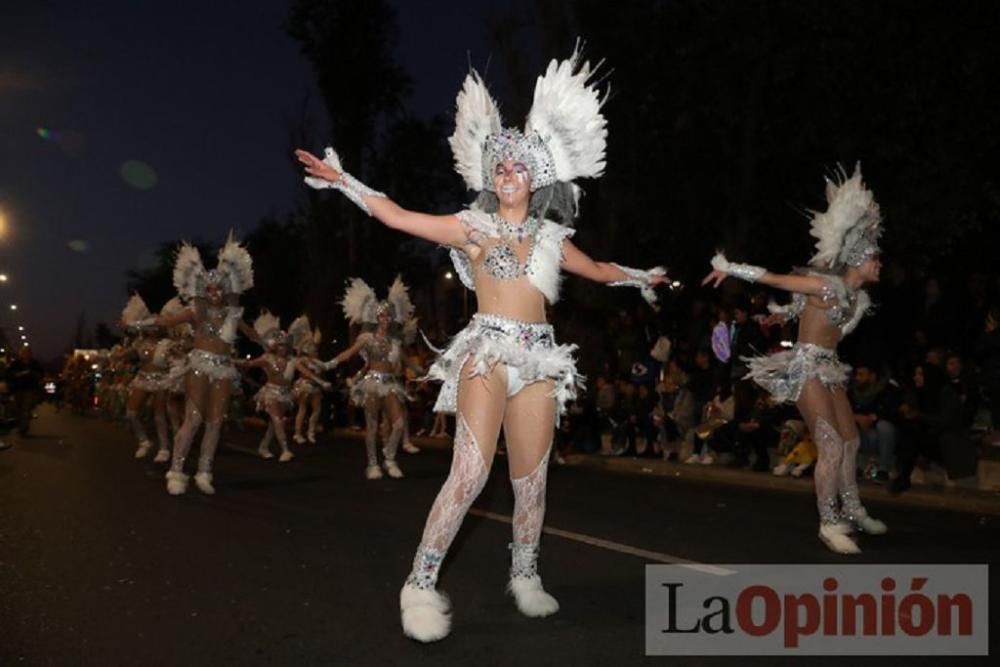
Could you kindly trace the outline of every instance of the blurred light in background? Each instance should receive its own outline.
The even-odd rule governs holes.
[[[120,170],[121,178],[130,186],[139,190],[147,190],[153,188],[157,183],[158,179],[156,173],[150,165],[138,160],[129,160],[122,163]]]

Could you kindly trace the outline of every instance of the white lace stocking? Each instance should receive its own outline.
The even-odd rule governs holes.
[[[546,505],[546,493],[548,466],[551,449],[551,445],[536,468],[526,476],[511,480],[514,493],[513,536],[514,540],[511,546],[512,555],[511,578],[522,577],[528,578],[537,575],[537,561]]]
[[[451,470],[431,509],[407,584],[418,588],[431,590],[435,587],[441,563],[457,532],[468,510],[485,485],[489,475],[489,470],[478,444],[463,415],[458,414],[456,418],[456,433]]]
[[[844,444],[840,436],[827,419],[821,416],[816,418],[813,436],[818,452],[818,460],[815,467],[814,476],[819,516],[821,525],[839,524],[840,516],[837,493],[843,455]]]

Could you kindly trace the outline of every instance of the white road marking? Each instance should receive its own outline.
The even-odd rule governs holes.
[[[543,527],[544,533],[596,547],[636,557],[649,561],[678,565],[707,574],[719,576],[728,576],[737,573],[733,570],[691,560],[669,554],[643,549],[619,543],[574,532],[551,527]],[[473,508],[468,511],[477,516],[508,524],[513,523],[510,516]]]

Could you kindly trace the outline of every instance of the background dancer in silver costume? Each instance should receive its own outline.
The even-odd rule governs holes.
[[[827,212],[814,214],[810,233],[817,238],[817,253],[810,262],[810,268],[793,275],[778,275],[759,267],[729,262],[721,253],[712,258],[713,270],[702,283],[718,286],[729,276],[793,292],[793,301],[787,308],[772,308],[776,313],[799,319],[798,341],[791,350],[749,360],[749,376],[769,392],[776,402],[795,403],[811,431],[819,456],[814,473],[820,522],[819,537],[834,552],[849,554],[861,551],[849,533],[856,529],[873,534],[886,533],[886,524],[870,517],[860,501],[856,478],[856,462],[860,441],[846,389],[850,368],[839,361],[836,349],[841,338],[852,332],[871,305],[868,294],[860,287],[878,281],[881,268],[878,241],[882,231],[880,211],[872,193],[864,187],[859,164],[850,179],[842,172],[839,183],[827,181]]]

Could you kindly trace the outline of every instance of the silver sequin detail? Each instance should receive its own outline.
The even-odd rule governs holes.
[[[821,525],[835,525],[841,523],[841,515],[837,497],[833,496],[828,498],[822,498],[818,499],[817,503],[820,520]]]
[[[522,544],[513,542],[508,545],[511,552],[511,561],[510,578],[531,578],[538,575],[538,570],[537,566],[540,550],[539,544]]]
[[[333,184],[334,188],[339,190],[350,200],[370,216],[371,212],[364,200],[365,197],[371,197],[386,198],[385,194],[377,191],[367,186],[346,172],[342,172],[339,180]]]
[[[816,378],[828,389],[839,389],[845,387],[851,370],[850,366],[841,363],[835,350],[808,343],[797,343],[790,350],[760,357],[745,358],[749,371],[745,377],[754,381],[768,392],[774,401],[780,403],[794,403],[798,401],[804,383],[811,378]]]
[[[445,555],[443,551],[427,548],[419,548],[415,556],[412,570],[406,581],[406,585],[422,590],[435,590],[440,568]]]
[[[546,143],[538,133],[533,131],[526,135],[516,128],[505,128],[498,134],[491,134],[485,139],[483,154],[483,185],[486,190],[495,191],[494,176],[497,164],[509,160],[522,163],[527,167],[531,180],[530,188],[533,193],[537,189],[554,184],[557,180],[554,158]]]
[[[537,242],[537,235],[540,225],[537,219],[529,218],[524,224],[523,230],[518,228],[497,215],[493,213],[493,220],[501,234],[503,241],[489,248],[484,259],[484,268],[488,275],[497,280],[513,280],[527,274]],[[528,255],[523,263],[519,261],[517,254],[510,242],[514,237],[527,237],[531,239],[531,245]]]

